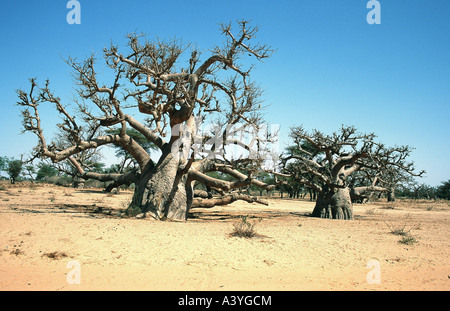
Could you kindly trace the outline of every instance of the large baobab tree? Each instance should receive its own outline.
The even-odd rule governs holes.
[[[231,24],[220,26],[225,43],[210,50],[204,58],[195,47],[183,45],[177,40],[165,42],[160,40],[148,41],[145,35],[131,34],[127,36],[128,44],[123,52],[116,44],[104,49],[102,73],[107,70],[111,73],[109,83],[100,83],[98,75],[98,61],[92,56],[80,62],[71,58],[66,61],[72,69],[78,86],[75,101],[79,118],[69,111],[60,98],[52,94],[48,80],[42,88],[33,78],[29,91],[19,90],[18,95],[23,117],[24,130],[32,132],[38,136],[38,146],[34,149],[36,156],[50,158],[53,162],[68,161],[76,168],[80,177],[112,182],[116,185],[135,183],[135,192],[127,211],[129,215],[144,214],[158,219],[185,220],[191,207],[210,207],[239,200],[251,202],[266,203],[254,197],[238,193],[236,189],[253,185],[264,188],[269,186],[253,178],[253,174],[263,159],[258,158],[258,151],[264,140],[264,123],[259,112],[261,108],[261,90],[250,78],[250,71],[253,65],[248,62],[254,59],[260,61],[269,57],[272,52],[270,47],[253,42],[258,29],[243,21],[236,24],[238,31],[233,30]],[[136,169],[123,174],[101,174],[85,170],[77,159],[77,155],[87,150],[93,150],[106,145],[111,145],[122,148],[137,164]],[[66,135],[68,144],[46,143],[38,109],[42,103],[53,103],[63,120],[59,127]],[[131,128],[140,133],[159,150],[158,159],[154,159],[138,142],[126,133]],[[207,173],[216,171],[233,178],[232,182],[213,177]],[[209,191],[193,191],[196,183],[203,183]],[[230,147],[242,147],[244,153],[229,153]],[[214,125],[205,130],[200,130],[206,122]],[[212,198],[212,192],[219,195]],[[245,139],[249,134],[252,140]]]
[[[386,185],[393,185],[387,179],[397,175],[408,175],[421,176],[424,172],[415,173],[414,164],[408,161],[412,148],[408,146],[388,147],[381,143],[375,141],[376,137],[373,133],[367,134],[359,133],[353,126],[342,126],[339,131],[326,135],[319,131],[315,130],[311,133],[305,131],[303,127],[299,126],[291,129],[290,135],[294,144],[288,149],[288,153],[282,157],[283,175],[288,176],[312,189],[316,190],[318,195],[315,207],[312,214],[316,217],[342,219],[353,219],[353,211],[351,197],[351,191],[363,192],[370,191],[390,191],[382,183]],[[371,177],[370,182],[363,186],[354,189],[350,188],[351,179],[349,177],[357,172],[368,172]]]

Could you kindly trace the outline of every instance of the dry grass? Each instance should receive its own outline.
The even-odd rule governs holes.
[[[401,225],[398,224],[390,225],[386,222],[385,223],[389,229],[391,234],[397,235],[402,237],[398,242],[398,243],[408,245],[412,245],[416,243],[418,243],[418,241],[411,233],[412,230],[418,230],[421,228],[421,224],[412,224],[411,221],[411,215],[407,213],[406,218],[406,222]]]
[[[384,214],[384,212],[376,208],[371,208],[367,209],[365,213],[368,215],[380,215]]]
[[[23,251],[18,248],[15,249],[10,252],[11,255],[16,255],[16,256],[25,254],[24,251]]]

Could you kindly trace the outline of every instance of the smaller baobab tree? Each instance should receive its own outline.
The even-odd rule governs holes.
[[[316,130],[311,133],[304,130],[302,126],[292,127],[290,135],[294,142],[293,146],[288,149],[288,153],[282,156],[283,175],[288,176],[312,189],[316,190],[318,194],[315,207],[312,214],[314,217],[340,219],[353,219],[353,210],[351,197],[350,176],[356,172],[370,171],[376,180],[372,179],[370,184],[365,185],[366,189],[360,187],[358,191],[372,190],[387,191],[389,190],[376,184],[382,181],[384,176],[395,176],[396,174],[421,176],[424,172],[415,173],[413,162],[407,162],[413,148],[408,146],[392,147],[387,147],[383,144],[375,141],[376,136],[372,133],[367,134],[359,133],[353,126],[342,126],[338,131],[328,135]]]
[[[424,175],[426,171],[423,170],[416,172],[413,162],[409,162],[408,159],[414,149],[409,146],[397,146],[389,148],[380,145],[382,151],[378,157],[378,162],[374,162],[372,166],[368,165],[356,171],[351,178],[350,184],[352,198],[360,196],[369,198],[372,195],[378,193],[385,193],[387,197],[387,201],[391,202],[395,201],[396,194],[396,190],[404,184],[416,183],[415,179]]]

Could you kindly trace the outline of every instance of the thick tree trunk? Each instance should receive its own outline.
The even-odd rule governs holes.
[[[83,189],[85,185],[85,179],[81,177],[77,176],[73,177],[73,179],[72,184],[73,188]]]
[[[189,182],[187,176],[179,166],[179,160],[173,157],[170,152],[161,158],[157,165],[145,169],[135,184],[135,191],[131,203],[126,211],[127,215],[134,216],[141,214],[147,217],[152,217],[159,220],[163,220],[186,221],[193,198],[193,191],[190,180]]]
[[[339,188],[334,191],[330,191],[322,193],[319,193],[317,199],[315,207],[313,211],[312,216],[321,218],[340,219],[353,220],[353,209],[350,194],[350,188]]]
[[[366,192],[364,187],[357,187],[355,188],[351,188],[350,190],[350,194],[352,202],[353,203],[359,203],[363,204],[367,199],[368,202],[369,198],[367,194],[366,196]]]
[[[387,201],[390,202],[394,202],[395,200],[395,188],[393,187],[394,188],[390,188],[388,193],[387,196]]]

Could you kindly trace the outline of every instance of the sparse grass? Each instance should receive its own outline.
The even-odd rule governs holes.
[[[391,234],[402,236],[407,236],[412,229],[411,227],[409,230],[406,230],[406,224],[405,224],[402,226],[392,226],[394,227],[389,226],[386,222],[386,224],[389,228]]]
[[[248,220],[248,215],[240,217],[240,221],[236,222],[233,227],[233,230],[230,235],[234,237],[252,238],[258,236],[258,235],[255,229],[256,221],[252,222]]]
[[[16,194],[9,190],[6,190],[5,194],[9,195],[10,196],[18,196],[18,194]]]
[[[420,223],[415,225],[409,225],[409,229],[406,229],[408,225],[408,221],[409,223],[411,220],[411,214],[408,213],[405,218],[406,222],[402,225],[396,225],[390,226],[386,221],[385,223],[389,229],[391,234],[397,235],[404,236],[409,234],[411,230],[416,229],[420,229]]]
[[[36,183],[32,182],[28,183],[27,182],[27,187],[32,190],[35,190],[38,186]]]
[[[94,199],[94,203],[103,203],[105,198],[106,197],[102,197],[98,198],[95,200]]]
[[[379,205],[381,209],[401,210],[406,209],[417,209],[429,211],[433,210],[434,211],[448,210],[450,208],[450,204],[448,200],[432,199],[399,199],[394,202],[376,202],[373,204]]]
[[[17,248],[13,250],[9,253],[12,255],[16,255],[16,256],[24,254],[25,253],[21,250]]]
[[[418,242],[416,238],[410,234],[411,230],[415,229],[416,230],[420,229],[420,223],[416,225],[409,225],[409,229],[407,229],[408,224],[406,223],[402,225],[395,225],[391,226],[387,223],[385,221],[385,223],[389,229],[391,234],[397,235],[402,237],[398,242],[398,243],[408,245],[412,245]],[[409,213],[406,217],[407,221],[411,218]]]
[[[368,209],[364,212],[368,215],[380,215],[384,214],[384,212],[380,210],[379,210],[376,208],[372,208]]]
[[[412,245],[416,243],[418,243],[417,239],[413,236],[409,234],[405,234],[398,242],[398,243],[408,245]]]

